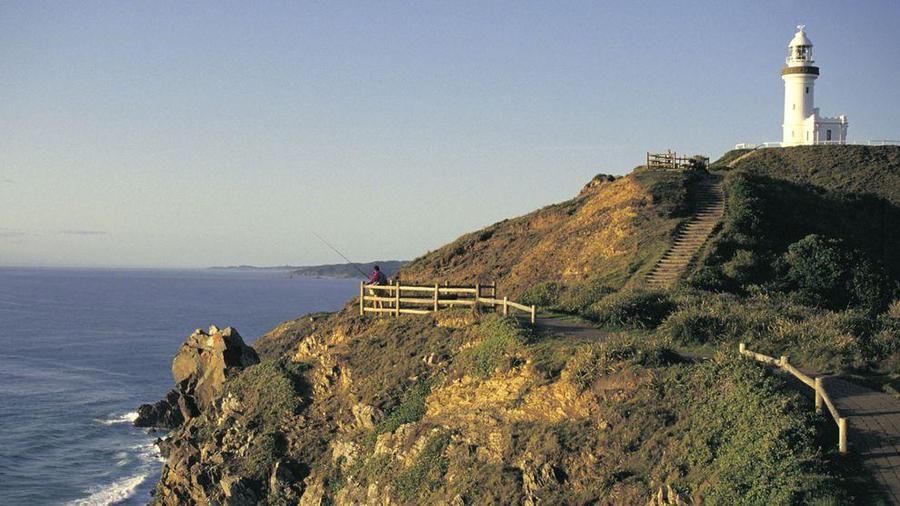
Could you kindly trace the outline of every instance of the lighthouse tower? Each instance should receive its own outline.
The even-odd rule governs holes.
[[[820,118],[818,108],[814,107],[814,92],[815,82],[819,75],[819,67],[813,65],[812,52],[812,43],[804,31],[805,25],[798,25],[798,30],[789,44],[786,65],[782,70],[782,76],[785,91],[783,133],[782,146],[789,146],[819,144],[845,144],[848,124],[847,117],[843,115],[833,118]]]

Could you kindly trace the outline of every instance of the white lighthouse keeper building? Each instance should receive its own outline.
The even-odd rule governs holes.
[[[785,89],[783,135],[782,146],[840,143],[846,143],[848,120],[843,114],[833,118],[819,117],[819,109],[814,106],[814,91],[815,81],[819,75],[819,69],[812,58],[812,43],[804,31],[805,25],[798,25],[798,30],[789,44],[786,65],[781,71]]]

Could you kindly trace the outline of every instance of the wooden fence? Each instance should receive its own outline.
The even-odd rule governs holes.
[[[815,412],[821,415],[823,402],[837,424],[839,433],[838,445],[840,454],[845,454],[847,450],[847,418],[841,416],[830,397],[823,386],[821,377],[813,378],[801,372],[790,364],[787,356],[782,356],[778,359],[746,349],[745,343],[739,343],[739,354],[749,357],[761,362],[778,367],[789,373],[814,390],[815,394]]]
[[[427,314],[444,308],[463,307],[470,307],[474,310],[481,308],[490,308],[507,316],[512,311],[519,311],[529,314],[531,323],[534,324],[536,320],[536,305],[528,306],[511,301],[506,297],[498,298],[496,284],[459,286],[442,285],[436,284],[432,286],[392,285],[368,285],[360,282],[360,297],[359,304],[360,316],[369,313],[384,313],[398,316],[402,314]]]
[[[696,155],[691,157],[686,156],[678,157],[676,152],[670,150],[665,153],[653,153],[647,152],[646,165],[647,169],[683,170],[687,170],[705,168],[709,167],[709,158],[700,155]]]

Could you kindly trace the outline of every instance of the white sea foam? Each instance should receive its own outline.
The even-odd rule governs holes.
[[[105,425],[110,425],[122,423],[132,423],[136,420],[138,416],[138,412],[129,412],[122,415],[113,417],[105,420],[96,420],[96,421]]]
[[[116,481],[108,485],[93,487],[87,491],[90,496],[67,503],[72,506],[106,506],[123,501],[133,496],[138,486],[140,486],[150,474],[149,472],[142,472],[142,473],[127,477]]]
[[[130,498],[135,494],[138,487],[150,476],[159,471],[158,462],[166,462],[162,457],[156,444],[152,442],[133,445],[130,450],[137,452],[138,457],[142,463],[139,467],[138,473],[118,480],[106,485],[92,487],[86,491],[89,496],[67,503],[72,506],[106,506],[118,503]],[[128,417],[131,413],[122,416]]]
[[[148,464],[153,463],[166,462],[166,461],[161,454],[158,446],[153,442],[149,442],[147,443],[139,444],[132,447],[133,450],[139,450],[139,457],[143,462]]]

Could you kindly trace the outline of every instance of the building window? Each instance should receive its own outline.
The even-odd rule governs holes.
[[[792,110],[795,110],[796,108],[796,104],[792,104]]]
[[[806,134],[806,139],[808,142],[809,138],[809,131],[807,131]]]
[[[805,88],[805,93],[808,94],[809,94],[809,88],[807,85]]]
[[[794,138],[795,136],[795,132],[793,129],[792,132],[790,133],[792,133],[791,137]]]
[[[827,141],[831,141],[832,139],[832,132],[829,128],[827,131],[826,129],[826,139]]]

